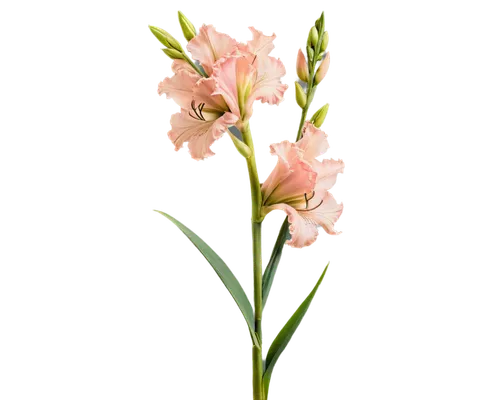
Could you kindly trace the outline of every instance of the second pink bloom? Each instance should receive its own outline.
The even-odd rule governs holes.
[[[333,227],[342,213],[343,205],[336,202],[334,198],[328,191],[335,184],[338,173],[344,172],[344,164],[342,160],[327,159],[319,162],[317,157],[325,153],[329,146],[326,134],[313,126],[310,122],[306,122],[302,139],[295,143],[287,141],[271,145],[271,154],[278,156],[278,163],[267,179],[262,185],[263,205],[263,215],[277,209],[286,211],[290,225],[291,239],[286,243],[294,247],[302,247],[310,245],[315,241],[318,234],[318,226],[322,227],[328,234],[337,234]]]

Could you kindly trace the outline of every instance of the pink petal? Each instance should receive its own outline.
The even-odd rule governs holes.
[[[345,165],[343,161],[341,160],[326,159],[321,162],[314,160],[312,163],[313,168],[317,173],[316,185],[314,189],[316,191],[327,190],[333,187],[336,182],[337,176],[339,173],[343,173]]]
[[[172,70],[175,74],[181,71],[185,71],[195,75],[199,75],[198,73],[187,61],[179,59],[175,59],[172,64]]]
[[[253,27],[250,27],[253,37],[253,39],[247,43],[246,50],[259,57],[266,56],[275,48],[274,44],[272,43],[276,37],[276,35],[268,36],[264,35],[261,31],[257,30]]]
[[[313,191],[316,181],[316,173],[312,168],[310,164],[303,159],[303,152],[294,144],[285,141],[277,144],[271,145],[271,153],[278,156],[278,163],[275,168],[266,181],[262,186],[264,205],[270,205],[280,203],[302,203],[305,196]]]
[[[310,206],[311,211],[298,211],[301,217],[314,222],[318,225],[324,228],[327,233],[333,235],[341,233],[334,230],[334,225],[338,220],[343,210],[343,204],[338,204],[334,198],[329,192],[326,192],[321,202],[316,206]]]
[[[266,180],[262,185],[261,188],[263,195],[262,201],[265,205],[267,203],[269,197],[280,182],[291,174],[291,170],[290,163],[287,161],[286,154],[290,152],[293,145],[287,141],[283,141],[283,142],[276,144],[270,146],[271,150],[271,154],[278,155],[278,160],[277,164],[269,176]]]
[[[230,113],[225,113],[216,119],[204,121],[191,116],[187,110],[181,110],[181,113],[174,114],[171,119],[172,130],[168,133],[169,137],[174,144],[176,150],[179,150],[185,142],[189,142],[188,146],[193,159],[199,160],[214,155],[210,148],[214,141],[220,138],[225,131],[238,120],[238,117]]]
[[[209,78],[203,78],[199,80],[195,85],[193,89],[193,98],[196,105],[204,104],[203,113],[216,111],[221,112],[230,111],[223,97],[219,94],[213,94],[216,89],[216,83],[215,78],[211,77]]]
[[[206,73],[210,76],[213,70],[213,66],[218,59],[233,52],[237,47],[238,43],[228,35],[217,32],[213,26],[209,25],[203,25],[200,29],[200,33],[188,43],[187,48],[191,53],[194,59],[199,61],[203,67]]]
[[[246,110],[246,101],[245,94],[251,92],[257,77],[257,71],[248,61],[246,57],[241,55],[234,55],[220,60],[214,67],[213,76],[216,82],[216,89],[213,94],[219,94],[223,96],[232,113],[241,116],[246,113],[248,118],[251,114],[251,110]],[[240,110],[240,101],[245,105],[245,109]]]
[[[300,248],[311,245],[316,239],[318,235],[318,231],[316,223],[305,218],[291,206],[284,204],[277,204],[266,208],[265,207],[264,212],[269,212],[273,210],[281,210],[285,211],[288,217],[288,221],[290,224],[289,230],[292,238],[285,243],[293,247]]]
[[[284,93],[288,87],[288,85],[281,83],[281,79],[286,73],[285,67],[281,61],[273,57],[264,56],[262,57],[256,57],[254,64],[257,68],[258,73],[258,77],[253,96],[254,100],[261,100],[262,103],[268,103],[273,105],[278,104],[283,100]]]
[[[314,126],[311,122],[307,121],[304,126],[302,139],[297,142],[297,146],[304,151],[304,158],[309,161],[313,160],[317,157],[325,153],[329,147],[327,139],[327,135],[322,131]]]
[[[193,88],[199,78],[199,75],[194,75],[182,69],[171,78],[165,78],[158,86],[158,95],[166,94],[166,98],[172,98],[181,108],[189,108],[193,97]]]

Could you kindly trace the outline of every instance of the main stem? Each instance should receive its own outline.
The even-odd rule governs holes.
[[[253,253],[254,273],[254,292],[255,322],[255,332],[260,344],[259,346],[254,345],[252,353],[253,377],[253,396],[254,400],[264,400],[263,385],[262,381],[263,375],[262,337],[262,327],[261,323],[262,319],[262,267],[261,244],[261,222],[252,222]]]
[[[253,379],[253,400],[265,400],[262,380],[263,374],[262,339],[262,312],[263,308],[262,291],[262,263],[261,240],[261,209],[262,197],[256,164],[252,138],[248,122],[241,127],[242,136],[244,143],[251,149],[251,156],[247,158],[247,164],[251,189],[252,207],[252,241],[253,263],[254,287],[254,318],[255,322],[254,331],[258,339],[259,344],[254,344],[252,351]]]

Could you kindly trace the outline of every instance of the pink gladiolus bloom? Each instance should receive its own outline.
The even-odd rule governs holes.
[[[200,30],[199,34],[190,41],[187,48],[200,63],[209,76],[208,78],[201,77],[195,69],[183,60],[174,60],[172,68],[175,74],[172,78],[167,78],[159,84],[158,91],[159,95],[166,94],[166,98],[172,98],[181,108],[181,112],[173,115],[171,119],[172,130],[168,134],[178,151],[187,141],[191,156],[198,161],[214,154],[210,148],[214,141],[222,136],[229,126],[233,125],[239,120],[238,115],[233,114],[221,96],[212,94],[215,90],[215,82],[211,76],[213,66],[222,56],[226,56],[237,50],[238,43],[227,35],[217,32],[214,27],[204,25]]]
[[[188,142],[189,151],[193,159],[200,160],[214,154],[210,148],[214,141],[222,136],[229,126],[234,125],[238,120],[238,116],[231,113],[222,96],[213,94],[215,87],[215,80],[211,77],[204,79],[183,69],[175,74],[173,78],[167,78],[159,85],[158,94],[166,93],[167,97],[175,100],[181,107],[181,112],[173,115],[171,119],[172,130],[167,134],[174,144],[176,151],[180,149],[184,142]]]
[[[238,114],[243,122],[251,118],[253,102],[259,100],[263,103],[278,104],[283,100],[284,93],[289,86],[280,82],[286,72],[284,64],[278,59],[268,55],[274,47],[273,42],[275,35],[267,36],[251,26],[253,39],[246,44],[240,44],[237,51],[230,56],[220,60],[214,67],[214,76],[217,88],[214,93],[222,95],[233,113]]]
[[[314,127],[310,122],[306,122],[302,139],[295,143],[285,141],[271,146],[271,154],[278,156],[278,163],[262,186],[263,214],[266,214],[273,210],[280,209],[287,213],[290,226],[291,239],[285,243],[293,247],[302,247],[310,245],[315,241],[318,234],[318,226],[323,227],[328,234],[339,234],[334,229],[334,225],[342,214],[343,204],[338,204],[328,190],[335,184],[338,173],[342,173],[344,169],[344,164],[342,160],[327,159],[320,162],[315,158],[325,153],[329,146],[324,132]]]
[[[197,36],[189,42],[187,48],[207,73],[208,78],[202,78],[185,60],[175,60],[172,66],[175,75],[171,78],[167,78],[158,85],[158,93],[174,100],[181,108],[181,112],[172,116],[171,121],[172,129],[168,134],[178,151],[186,141],[192,157],[198,161],[214,154],[210,147],[230,126],[246,121],[251,115],[253,101],[258,100],[272,104],[279,104],[287,87],[279,81],[286,72],[281,61],[268,55],[274,46],[272,42],[276,36],[266,36],[252,27],[253,39],[246,44],[238,43],[227,35],[217,32],[213,26],[204,25]]]
[[[316,84],[320,84],[321,83],[327,78],[328,74],[332,65],[332,59],[333,55],[331,51],[328,51],[325,57],[321,63],[318,68],[318,71],[316,71]]]

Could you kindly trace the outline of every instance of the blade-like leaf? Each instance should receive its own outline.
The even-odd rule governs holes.
[[[263,297],[263,308],[265,305],[271,289],[274,278],[276,272],[281,258],[283,247],[286,241],[289,237],[289,225],[288,220],[286,217],[280,230],[274,247],[268,264],[264,273],[263,278],[263,291],[262,289]]]
[[[202,254],[211,265],[228,290],[240,309],[248,325],[254,344],[258,344],[258,340],[254,333],[254,318],[253,309],[242,287],[232,272],[220,257],[199,237],[187,227],[171,216],[161,211],[154,210],[164,216],[176,225],[189,239]]]
[[[290,341],[293,335],[300,324],[310,305],[325,275],[329,265],[328,263],[322,274],[314,288],[281,330],[271,345],[268,352],[266,360],[266,368],[263,376],[264,388],[266,396],[267,398],[272,371],[278,359]]]

